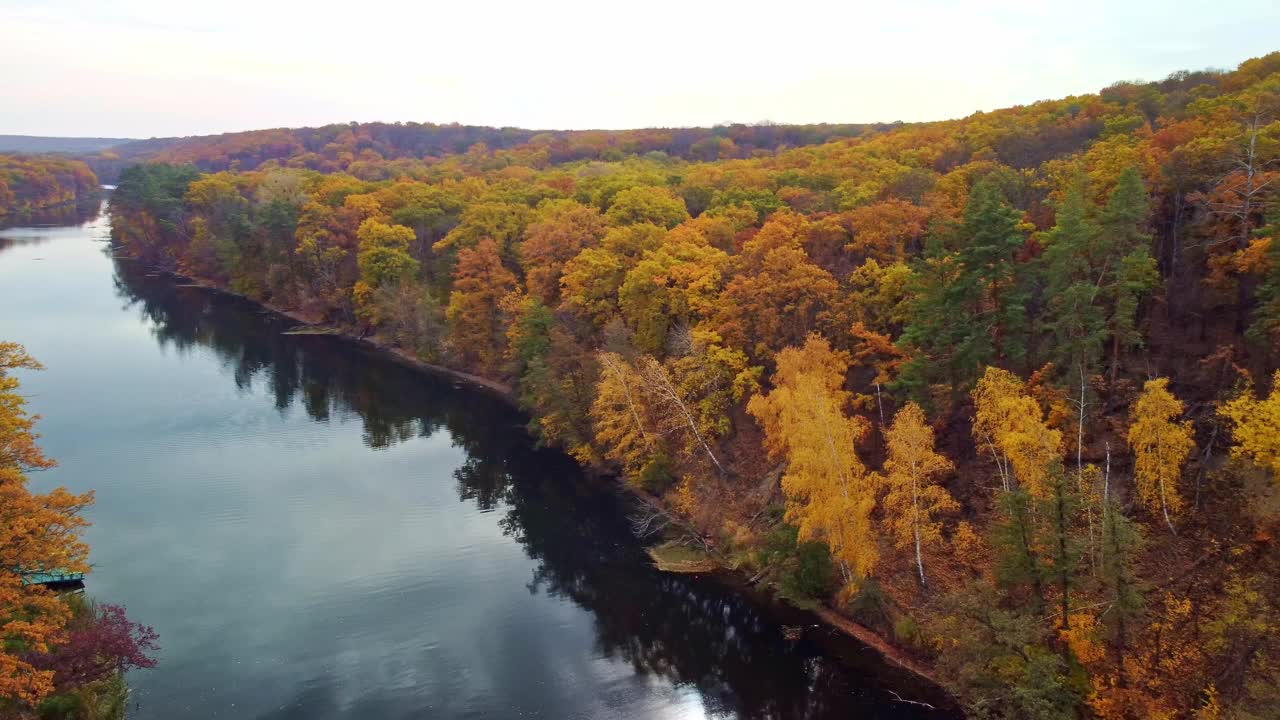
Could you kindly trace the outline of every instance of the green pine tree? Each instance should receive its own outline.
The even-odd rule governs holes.
[[[900,343],[914,357],[901,372],[898,384],[920,402],[927,403],[929,386],[943,381],[950,386],[953,401],[969,389],[985,367],[1001,363],[1023,363],[1027,352],[1026,307],[1030,277],[1017,262],[1016,254],[1026,240],[1019,226],[1021,214],[1008,203],[996,183],[983,181],[975,184],[970,194],[963,222],[943,236],[931,236],[924,259],[916,264],[909,322],[904,328]],[[960,249],[948,252],[947,245]]]
[[[972,188],[959,234],[960,248],[959,257],[964,268],[963,287],[969,306],[982,325],[979,332],[969,337],[967,346],[959,353],[977,369],[1001,360],[1015,363],[1023,362],[1026,354],[1025,319],[1026,294],[1015,255],[1025,242],[1025,233],[1019,228],[1021,214],[1009,204],[997,185],[980,181]]]
[[[1100,216],[1100,232],[1092,255],[1102,271],[1099,282],[1109,309],[1107,325],[1112,340],[1110,378],[1113,385],[1117,377],[1120,355],[1123,350],[1142,346],[1143,338],[1137,327],[1137,314],[1141,299],[1159,284],[1159,274],[1150,250],[1151,236],[1144,232],[1149,213],[1147,191],[1137,168],[1130,167],[1122,173]]]
[[[1267,224],[1255,232],[1260,237],[1270,238],[1270,243],[1267,251],[1268,267],[1262,282],[1255,290],[1255,297],[1258,303],[1253,312],[1252,321],[1247,334],[1253,340],[1264,343],[1269,340],[1275,343],[1280,340],[1280,205],[1276,205],[1268,215]]]
[[[1103,507],[1102,530],[1102,553],[1099,578],[1102,586],[1102,595],[1111,603],[1101,616],[1106,639],[1113,655],[1121,688],[1125,685],[1124,663],[1129,640],[1129,628],[1137,622],[1143,610],[1143,595],[1141,582],[1136,574],[1135,566],[1141,547],[1141,536],[1138,528],[1123,512],[1114,501],[1107,501]]]
[[[1041,264],[1045,297],[1044,325],[1051,335],[1049,356],[1060,370],[1062,379],[1071,389],[1069,395],[1077,405],[1077,473],[1081,470],[1081,455],[1089,385],[1088,380],[1100,358],[1107,331],[1104,311],[1099,302],[1102,269],[1094,266],[1092,250],[1098,242],[1099,228],[1089,216],[1084,177],[1073,182],[1057,212],[1055,227],[1046,234]]]

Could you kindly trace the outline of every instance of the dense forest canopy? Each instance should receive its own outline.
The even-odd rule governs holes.
[[[829,603],[929,662],[976,717],[1042,718],[1269,717],[1280,703],[1280,498],[1280,240],[1280,52],[1223,72],[1196,72],[942,122],[890,127],[833,126],[573,133],[379,124],[243,133],[173,144],[123,173],[112,205],[116,240],[141,259],[384,342],[422,359],[510,384],[541,439],[655,497],[708,539],[717,554],[796,597]]]
[[[837,138],[854,137],[892,125],[821,124],[817,125],[736,124],[705,128],[662,128],[620,131],[546,131],[451,124],[356,122],[309,128],[282,128],[204,136],[124,141],[82,157],[103,179],[114,182],[121,170],[137,162],[150,161],[191,164],[203,171],[252,170],[271,160],[294,168],[333,172],[344,171],[367,180],[389,179],[412,171],[422,163],[388,163],[394,160],[434,162],[450,155],[493,150],[508,163],[542,167],[552,164],[587,159],[615,161],[631,155],[661,153],[689,160],[709,160],[750,156],[783,148],[824,143]]]
[[[0,135],[0,153],[93,153],[133,141],[126,138],[55,137],[20,135]]]
[[[22,213],[87,200],[95,197],[98,190],[98,179],[84,162],[56,156],[38,156],[0,155],[0,216]]]

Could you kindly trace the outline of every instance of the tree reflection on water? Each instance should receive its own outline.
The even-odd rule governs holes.
[[[151,276],[134,262],[116,261],[116,292],[123,302],[147,320],[160,346],[182,353],[209,347],[225,363],[238,388],[269,387],[280,413],[299,406],[315,422],[359,417],[365,444],[377,450],[444,430],[468,458],[454,473],[459,498],[483,510],[501,513],[500,526],[537,564],[527,590],[569,600],[593,614],[596,647],[602,656],[625,660],[638,675],[659,677],[676,686],[696,689],[708,714],[748,718],[929,717],[919,706],[895,703],[885,687],[941,704],[937,694],[859,646],[824,629],[812,629],[797,643],[783,638],[782,624],[811,624],[810,615],[778,606],[713,579],[660,573],[652,568],[626,522],[627,502],[604,480],[586,477],[572,460],[557,451],[539,449],[524,430],[526,419],[499,399],[405,367],[365,347],[334,337],[281,334],[294,323],[236,298]]]

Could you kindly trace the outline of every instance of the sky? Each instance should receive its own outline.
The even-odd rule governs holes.
[[[1117,80],[1159,79],[1178,69],[1227,68],[1280,48],[1280,1],[1074,0],[1069,2],[922,0],[907,2],[844,0],[700,2],[696,0],[526,0],[522,2],[360,0],[289,2],[266,0],[0,0],[0,133],[63,136],[157,137],[359,121],[409,121],[561,129],[703,126],[728,122],[873,122],[933,120],[1098,90]]]

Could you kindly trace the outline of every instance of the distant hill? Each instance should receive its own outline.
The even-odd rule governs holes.
[[[18,135],[0,135],[0,152],[43,153],[90,153],[133,141],[133,139],[125,138],[50,137]]]
[[[501,151],[513,156],[539,155],[542,163],[558,164],[581,160],[619,161],[626,157],[657,153],[697,162],[750,157],[759,152],[771,153],[781,148],[818,145],[836,140],[859,137],[899,127],[899,123],[785,125],[770,123],[687,128],[652,128],[610,131],[600,130],[551,131],[452,124],[371,122],[332,124],[318,127],[278,128],[211,135],[130,140],[77,152],[105,184],[115,184],[122,169],[137,163],[157,161],[193,165],[201,171],[252,170],[269,161],[326,172],[351,172],[366,179],[391,173],[382,164],[391,161],[423,161],[464,154],[473,148],[480,152]]]
[[[544,155],[542,162],[557,164],[579,160],[613,161],[654,152],[696,162],[750,157],[759,152],[770,153],[782,148],[814,145],[871,134],[899,127],[899,123],[785,125],[773,123],[741,124],[688,128],[654,128],[614,131],[593,130],[551,131],[452,124],[371,122],[330,124],[322,127],[280,128],[200,136],[135,139],[113,138],[67,138],[12,135],[0,135],[0,152],[69,154],[87,163],[103,183],[116,184],[122,169],[138,163],[156,161],[193,165],[205,172],[254,169],[268,161],[327,172],[361,172],[361,167],[393,160],[423,160],[463,154],[473,147],[494,151]]]
[[[180,138],[157,138],[132,142],[111,148],[110,154],[131,164],[148,160],[193,165],[201,171],[251,170],[269,162],[327,172],[348,172],[367,179],[388,173],[372,166],[394,161],[434,161],[471,152],[503,154],[504,163],[521,156],[527,163],[554,165],[582,160],[611,161],[653,153],[693,161],[743,159],[789,147],[819,145],[835,140],[856,138],[895,128],[901,124],[875,124],[751,125],[739,124],[710,127],[548,131],[517,128],[407,122],[336,123],[319,127],[279,128]],[[101,176],[111,177],[108,168],[94,168]]]

